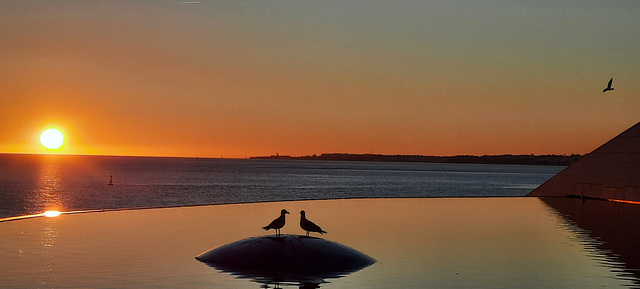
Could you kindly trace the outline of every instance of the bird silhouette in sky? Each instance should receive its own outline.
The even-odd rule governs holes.
[[[607,87],[603,90],[603,93],[611,90],[614,90],[614,88],[612,88],[612,84],[613,78],[611,78],[608,83]]]
[[[304,209],[300,212],[301,216],[300,221],[300,226],[303,230],[307,231],[305,236],[309,236],[310,231],[311,232],[317,232],[321,234],[327,233],[327,232],[323,230],[317,225],[311,221],[307,219],[306,218]]]
[[[290,213],[284,209],[281,210],[281,215],[277,218],[273,220],[270,224],[264,227],[262,227],[264,230],[275,229],[276,233],[276,236],[280,236],[280,230],[285,224],[285,215]]]

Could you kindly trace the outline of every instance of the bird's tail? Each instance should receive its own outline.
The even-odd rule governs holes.
[[[266,231],[270,229],[268,226],[263,227],[261,228],[264,229]]]
[[[327,231],[321,230],[320,233],[323,234],[327,233]]]

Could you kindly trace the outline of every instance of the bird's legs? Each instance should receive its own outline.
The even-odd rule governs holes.
[[[309,231],[307,231],[306,234],[306,236],[309,236]]]

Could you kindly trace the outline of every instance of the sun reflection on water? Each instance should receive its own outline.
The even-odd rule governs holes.
[[[45,216],[49,217],[56,216],[54,212],[59,212],[63,209],[61,193],[62,188],[61,188],[60,165],[58,161],[59,159],[54,156],[48,156],[43,160],[36,186],[34,190],[31,203],[34,207],[27,210],[36,213],[45,212]]]
[[[60,215],[62,213],[59,211],[46,211],[43,215],[46,217],[56,217]]]
[[[58,234],[53,222],[49,219],[42,228],[41,239],[43,261],[41,271],[38,282],[40,286],[51,288],[57,287],[59,282],[56,257],[54,245],[55,245]]]

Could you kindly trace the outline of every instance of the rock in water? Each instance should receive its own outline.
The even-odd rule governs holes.
[[[253,237],[241,240],[215,248],[197,256],[196,259],[222,271],[249,278],[257,278],[262,280],[299,281],[317,280],[327,278],[336,278],[359,270],[375,263],[376,260],[356,250],[339,243],[320,238],[295,235],[283,235],[279,237],[269,236]]]

